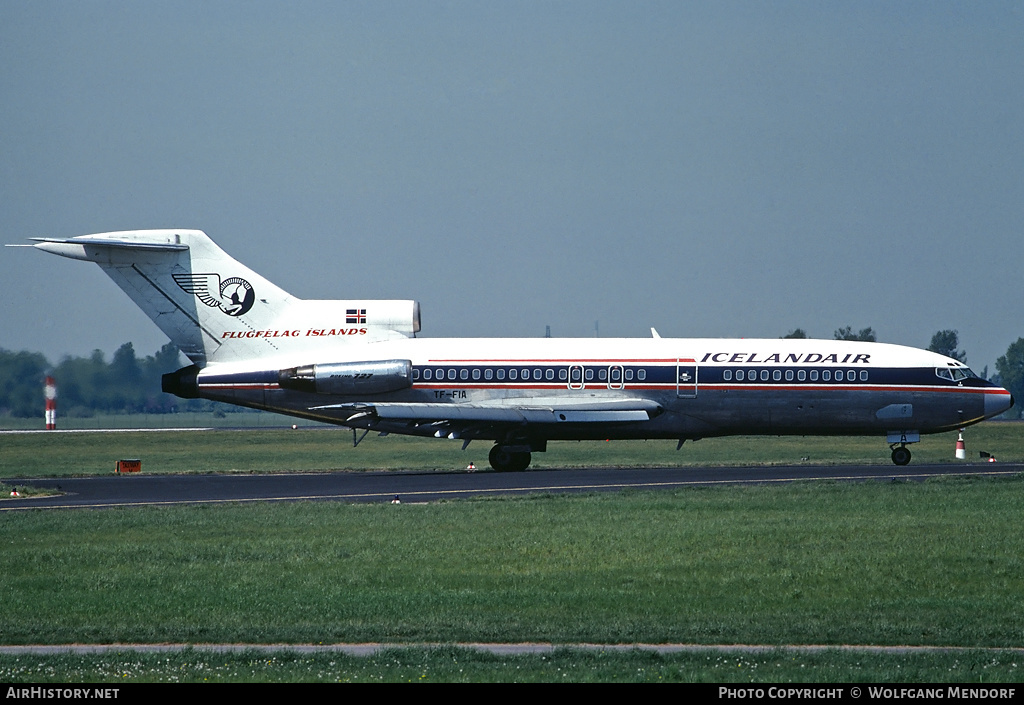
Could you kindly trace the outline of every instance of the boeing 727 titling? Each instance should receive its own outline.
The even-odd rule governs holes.
[[[653,337],[649,339],[419,339],[420,313],[415,300],[301,300],[231,258],[200,230],[138,230],[66,238],[34,238],[38,250],[97,263],[194,363],[163,377],[163,390],[183,398],[205,398],[368,431],[454,439],[494,441],[489,463],[499,471],[524,470],[551,440],[660,439],[684,440],[739,434],[788,435],[885,435],[897,466],[910,462],[909,445],[925,434],[957,429],[1002,413],[1014,405],[1010,392],[977,376],[960,361],[918,349],[888,344],[824,340],[676,339]]]

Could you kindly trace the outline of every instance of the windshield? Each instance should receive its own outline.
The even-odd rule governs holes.
[[[935,368],[936,375],[941,378],[953,381],[959,381],[977,376],[973,371],[968,368]]]

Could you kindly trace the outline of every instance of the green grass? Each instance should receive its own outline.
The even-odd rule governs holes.
[[[16,485],[12,484],[0,483],[0,500],[9,498],[12,491],[17,490],[20,497],[31,497],[52,496],[60,493],[59,491],[51,488],[38,488],[31,485],[19,484]]]
[[[898,644],[1004,647],[1024,644],[1024,610],[1019,597],[1024,578],[1024,536],[1019,521],[1024,479],[1006,480],[951,479],[922,483],[829,483],[473,501],[420,505],[309,503],[6,513],[0,516],[0,589],[7,613],[19,616],[0,625],[0,642],[8,644],[166,642],[198,643],[483,642],[778,644]]]
[[[464,452],[459,441],[392,436],[381,438],[371,433],[357,447],[353,447],[351,431],[339,428],[275,429],[96,433],[4,434],[0,438],[0,478],[111,473],[118,458],[140,458],[146,473],[323,471],[328,470],[448,470],[465,468],[470,461],[485,470],[490,442],[476,441]],[[707,465],[891,463],[884,438],[840,437],[755,437],[741,436],[688,442],[677,452],[673,441],[551,442],[547,453],[534,453],[531,468],[619,466],[628,467]],[[979,449],[988,451],[1003,461],[1024,462],[1024,422],[992,422],[969,428],[965,434],[970,459],[977,461]],[[912,447],[915,463],[954,463],[956,433],[927,436]]]
[[[0,644],[145,642],[322,643],[373,641],[392,643],[541,642],[760,644],[903,644],[1017,648],[1024,644],[1024,616],[1019,586],[1024,583],[1024,541],[1019,520],[1024,480],[948,479],[923,483],[834,483],[462,501],[427,505],[350,505],[327,503],[0,513],[0,589],[8,618],[0,628]],[[0,656],[0,681],[443,681],[1010,682],[1019,680],[1019,653],[982,651],[899,654],[849,651],[687,654],[557,652],[544,656],[499,657],[448,648],[411,648],[372,657],[230,654]],[[463,453],[460,442],[370,435],[355,449],[348,430],[257,430],[247,431],[0,435],[0,477],[109,473],[118,458],[140,457],[144,472],[259,472],[344,469],[454,469],[474,460],[482,468],[489,443],[474,443]],[[671,441],[552,443],[547,454],[534,454],[534,467],[786,463],[890,462],[882,438],[739,438],[687,443],[677,454]],[[971,458],[984,448],[1004,461],[1024,460],[1021,423],[985,423],[965,433]],[[953,462],[954,434],[942,434],[914,446],[915,462]]]
[[[328,425],[264,411],[241,410],[236,407],[228,413],[206,412],[185,412],[170,414],[108,414],[102,413],[86,417],[76,417],[58,416],[57,424],[59,430],[125,429],[217,428],[286,428],[296,424],[306,427],[328,427]],[[33,418],[25,418],[9,416],[0,416],[0,430],[41,430],[45,428],[44,419],[41,415]]]
[[[351,656],[335,653],[304,655],[282,652],[211,653],[198,650],[143,654],[122,651],[101,655],[0,655],[0,683],[58,683],[223,682],[576,682],[823,683],[1020,683],[1024,663],[1019,652],[963,651],[948,653],[883,653],[830,650],[809,653],[784,650],[756,653],[738,651],[671,653],[588,651],[565,648],[543,655],[498,656],[451,647],[428,649],[388,649],[372,656]]]

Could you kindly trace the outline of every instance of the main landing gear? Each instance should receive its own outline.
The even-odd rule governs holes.
[[[531,461],[531,453],[528,451],[520,451],[511,446],[494,445],[489,454],[489,462],[493,469],[499,472],[517,472],[525,470],[529,465]]]
[[[910,463],[912,456],[910,450],[904,445],[897,445],[893,444],[892,449],[891,458],[894,464],[898,466],[904,466]]]

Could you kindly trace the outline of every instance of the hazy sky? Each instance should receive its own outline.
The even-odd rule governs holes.
[[[0,242],[127,229],[182,227],[202,229],[235,257],[300,298],[418,298],[426,336],[543,336],[594,336],[647,336],[652,325],[665,337],[778,337],[797,327],[827,339],[841,326],[873,327],[882,341],[925,347],[936,330],[955,327],[973,368],[989,367],[1024,331],[1020,278],[1024,211],[1024,6],[1019,2],[471,2],[59,2],[4,0],[0,4]],[[96,266],[20,248],[0,250],[0,348],[43,351],[52,361],[133,341],[139,354],[151,354],[167,339]]]

